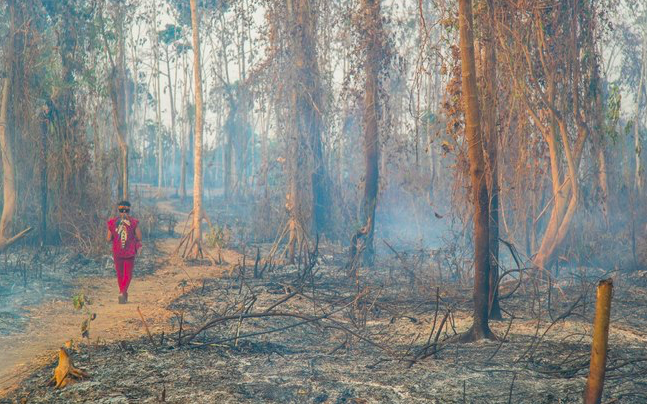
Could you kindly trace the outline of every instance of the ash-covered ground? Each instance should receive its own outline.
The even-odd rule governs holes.
[[[255,253],[235,265],[229,277],[194,279],[183,294],[167,307],[177,314],[163,333],[155,332],[150,340],[142,328],[140,339],[107,343],[92,341],[75,346],[71,354],[76,365],[92,376],[60,391],[45,385],[57,364],[53,356],[50,364],[32,373],[22,386],[0,402],[57,403],[82,402],[111,403],[159,402],[188,403],[293,402],[302,403],[576,403],[580,403],[588,372],[596,280],[611,277],[615,280],[604,402],[630,403],[647,402],[647,285],[643,272],[604,272],[591,268],[562,273],[557,283],[531,275],[503,279],[501,291],[504,320],[490,323],[499,340],[462,344],[456,338],[471,325],[471,292],[468,282],[439,277],[443,259],[423,259],[402,253],[380,262],[374,270],[361,268],[354,274],[344,269],[343,254],[323,250],[316,265],[264,265],[265,258],[258,263],[254,279]]]

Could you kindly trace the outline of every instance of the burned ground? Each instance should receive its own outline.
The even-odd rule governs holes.
[[[555,284],[524,270],[521,278],[506,277],[502,284],[504,320],[491,322],[491,327],[500,340],[466,344],[457,343],[456,336],[468,329],[471,321],[471,293],[466,280],[439,279],[442,251],[427,252],[425,260],[418,250],[385,256],[374,271],[361,268],[352,278],[343,267],[344,255],[337,247],[322,245],[316,262],[291,265],[258,263],[254,278],[254,258],[239,256],[226,277],[187,278],[181,294],[167,305],[174,315],[161,332],[154,332],[151,340],[139,324],[141,338],[107,343],[92,341],[76,345],[73,354],[76,365],[92,374],[90,379],[58,391],[44,385],[56,364],[54,360],[29,376],[4,402],[26,398],[28,402],[179,402],[311,402],[315,403],[412,402],[530,402],[535,403],[580,402],[588,372],[595,285],[595,280],[612,276],[615,281],[606,382],[604,393],[605,402],[635,403],[647,400],[647,340],[645,312],[647,292],[642,272],[603,272],[589,267],[563,273]],[[271,246],[261,246],[261,257],[266,255]],[[205,275],[214,267],[203,267]]]

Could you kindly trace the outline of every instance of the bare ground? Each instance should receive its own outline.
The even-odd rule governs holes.
[[[342,257],[332,249],[321,254],[320,264],[310,269],[303,265],[278,265],[267,270],[260,279],[252,276],[253,257],[242,268],[240,255],[230,250],[224,258],[230,264],[216,267],[184,264],[161,256],[158,270],[133,281],[130,305],[117,305],[112,276],[81,278],[79,286],[94,300],[91,310],[99,314],[91,326],[91,339],[77,343],[72,353],[77,366],[89,372],[92,378],[58,391],[44,385],[55,367],[54,350],[66,340],[78,336],[81,318],[68,301],[41,304],[29,311],[26,331],[0,339],[4,356],[17,350],[19,359],[3,360],[3,387],[8,375],[14,388],[5,392],[0,402],[66,403],[73,402],[122,403],[146,402],[203,403],[273,402],[336,403],[436,403],[558,403],[580,402],[588,368],[595,279],[613,276],[615,283],[608,368],[603,402],[634,403],[647,401],[647,283],[643,274],[580,269],[563,275],[556,286],[540,281],[524,281],[510,298],[502,301],[504,320],[490,323],[500,341],[483,341],[471,344],[457,344],[456,335],[470,328],[470,289],[464,285],[437,279],[438,268],[422,265],[403,270],[404,260],[384,260],[375,272],[360,271],[359,277],[350,279],[341,267]],[[166,240],[158,247],[165,255],[172,251],[178,240]],[[154,339],[150,342],[136,308],[140,307]],[[219,321],[190,340],[190,335],[214,319]],[[517,281],[504,282],[502,296],[515,288]],[[28,358],[30,366],[21,369],[17,365]]]

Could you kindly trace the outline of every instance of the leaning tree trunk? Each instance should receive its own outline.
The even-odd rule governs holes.
[[[548,103],[552,122],[548,129],[547,141],[549,145],[554,197],[553,211],[540,248],[533,260],[534,264],[541,270],[547,270],[557,258],[557,254],[570,229],[579,204],[580,195],[578,173],[582,152],[589,130],[582,118],[580,104],[580,49],[576,31],[578,24],[578,3],[574,2],[570,35],[570,52],[565,56],[571,59],[563,61],[572,69],[572,114],[575,122],[577,137],[573,146],[571,143],[565,115],[559,112],[555,106],[554,99],[556,89],[554,72],[549,69],[544,69],[545,74],[546,86],[549,90]],[[568,175],[560,186],[559,164],[557,160],[557,138],[555,132],[556,128],[559,132],[561,145],[567,164]],[[544,33],[544,26],[540,20],[536,27],[540,35]]]
[[[482,147],[483,142],[480,124],[480,115],[476,77],[473,35],[473,25],[471,0],[459,0],[459,22],[462,87],[465,118],[465,131],[468,147],[468,153],[474,210],[474,286],[473,295],[474,303],[473,324],[469,331],[462,337],[462,341],[473,341],[485,338],[495,338],[489,328],[488,320],[489,274],[490,269],[489,250],[489,202],[486,178],[485,163]]]
[[[363,0],[362,5],[365,19],[366,47],[365,77],[364,112],[363,118],[364,132],[365,180],[361,214],[364,226],[363,231],[365,239],[365,248],[363,258],[364,265],[373,265],[375,252],[374,247],[374,236],[375,214],[379,182],[379,134],[378,130],[379,104],[379,80],[382,58],[381,40],[380,36],[382,32],[380,4],[379,0]]]

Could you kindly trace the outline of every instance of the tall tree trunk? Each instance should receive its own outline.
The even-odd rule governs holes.
[[[317,11],[311,9],[311,0],[298,0],[295,5],[296,32],[295,39],[295,57],[298,85],[296,105],[297,123],[297,130],[306,136],[305,140],[309,145],[312,152],[313,164],[311,176],[312,190],[312,233],[320,233],[326,229],[327,220],[326,209],[329,204],[326,202],[325,179],[325,166],[321,139],[322,121],[322,112],[320,74],[317,52]]]
[[[597,132],[594,138],[598,144],[594,148],[594,152],[597,147],[598,173],[598,181],[600,189],[603,218],[606,228],[609,229],[610,224],[609,219],[611,215],[611,210],[609,190],[608,185],[607,162],[607,157],[605,153],[607,142],[606,135],[604,130],[605,124],[605,111],[603,106],[602,95],[603,90],[602,81],[600,77],[598,63],[594,62],[592,78],[595,91],[595,98],[593,102],[593,119]],[[589,39],[587,46],[593,50],[593,40]]]
[[[117,64],[113,59],[107,39],[102,13],[103,9],[99,11],[100,26],[106,52],[110,61],[111,69],[111,76],[109,81],[110,93],[112,104],[112,113],[113,123],[115,127],[120,153],[120,175],[118,183],[118,191],[122,199],[128,199],[129,188],[128,179],[128,145],[127,141],[126,104],[126,86],[124,38],[123,21],[124,19],[122,7],[118,6],[116,17],[117,32],[118,38],[118,47]]]
[[[187,70],[189,66],[185,63],[184,69],[184,79],[183,81],[184,85],[183,96],[183,106],[182,113],[184,117],[180,138],[181,150],[180,184],[180,194],[181,202],[184,203],[186,196],[186,166],[187,162],[186,155],[187,137],[186,133],[192,125],[188,121],[190,115],[188,112],[189,105],[188,100],[188,91],[189,85]],[[183,62],[186,62],[185,58]]]
[[[558,249],[562,244],[568,233],[579,203],[579,182],[577,174],[584,146],[589,130],[582,118],[579,87],[580,81],[580,47],[577,35],[578,19],[581,13],[579,9],[579,2],[573,1],[572,8],[570,32],[570,50],[565,54],[567,68],[571,75],[566,77],[572,84],[572,111],[576,129],[577,138],[573,146],[570,141],[566,118],[554,102],[555,86],[555,72],[548,69],[544,69],[549,94],[547,106],[551,116],[551,123],[548,129],[543,131],[548,133],[547,140],[551,155],[551,169],[553,177],[553,187],[554,203],[547,231],[544,235],[541,246],[533,261],[540,270],[548,270],[555,261]],[[557,144],[556,130],[559,131],[561,145],[566,159],[568,176],[563,183],[560,182],[559,165],[556,152]],[[541,38],[544,33],[544,25],[539,21],[536,27]]]
[[[157,169],[158,173],[157,177],[158,181],[158,196],[162,197],[163,179],[163,172],[164,159],[162,122],[161,115],[161,85],[160,81],[159,54],[159,34],[157,31],[157,9],[156,4],[153,4],[153,31],[154,41],[153,45],[154,67],[156,98],[157,107],[156,109],[157,125],[157,161],[158,165]]]
[[[10,77],[5,77],[3,80],[0,110],[0,150],[2,160],[3,182],[3,201],[2,214],[0,217],[0,251],[5,249],[25,235],[31,228],[24,230],[12,237],[8,236],[14,218],[16,207],[15,168],[13,154],[6,130],[7,124],[7,112],[9,99],[10,81]],[[12,28],[12,33],[15,32]]]
[[[175,101],[172,80],[171,81],[170,61],[168,49],[168,44],[165,48],[166,54],[166,62],[168,82],[169,92],[169,96],[171,108],[171,128],[170,137],[172,141],[172,144],[174,144],[173,139],[175,139],[176,117],[175,105]],[[175,151],[173,154],[173,165],[172,163],[173,170],[171,170],[172,173],[175,172]],[[171,173],[171,186],[174,186],[174,181],[175,175]]]
[[[120,141],[122,170],[122,199],[128,199],[129,195],[129,168],[128,161],[129,157],[128,134],[128,111],[127,88],[126,66],[125,53],[125,38],[124,25],[125,17],[123,8],[120,6],[118,10],[118,71],[120,86],[118,90],[121,99],[120,103],[121,120],[120,125],[122,134],[118,137]]]
[[[230,201],[233,193],[233,186],[235,186],[233,164],[234,142],[234,137],[236,129],[235,125],[234,108],[236,107],[236,103],[233,98],[234,96],[232,91],[228,91],[226,97],[229,105],[229,109],[227,117],[225,121],[224,130],[225,141],[223,147],[224,181],[224,193],[226,201]]]
[[[3,80],[2,99],[2,105],[0,115],[0,151],[2,154],[3,188],[3,204],[2,215],[0,218],[0,243],[6,239],[12,223],[16,207],[15,168],[12,151],[6,131],[8,100],[10,85],[10,79],[7,77]]]
[[[365,248],[363,258],[363,263],[372,267],[375,253],[374,246],[374,234],[375,218],[379,181],[379,134],[378,121],[380,113],[379,92],[379,76],[382,65],[382,56],[381,39],[382,32],[380,0],[362,0],[362,5],[365,22],[366,59],[365,66],[365,78],[364,111],[363,118],[364,134],[365,180],[361,213],[364,226],[363,231],[365,235]]]
[[[203,179],[202,161],[203,107],[203,101],[200,58],[199,25],[199,19],[196,0],[190,0],[192,28],[192,41],[194,56],[194,62],[193,71],[194,75],[195,105],[194,173],[193,212],[193,230],[194,244],[196,248],[194,251],[196,255],[201,247],[202,236],[201,227],[201,222],[203,218],[202,205]]]
[[[48,175],[47,166],[48,146],[47,141],[48,141],[49,115],[49,107],[44,107],[48,109],[43,111],[41,119],[41,128],[40,163],[40,203],[40,230],[39,228],[41,246],[47,244],[47,221],[48,199]]]
[[[489,318],[498,320],[502,318],[498,297],[499,251],[499,193],[498,170],[498,145],[497,122],[497,95],[496,90],[498,86],[497,82],[496,53],[494,31],[494,0],[488,0],[488,10],[486,22],[483,27],[484,31],[483,58],[482,68],[485,86],[484,91],[485,96],[483,101],[484,113],[483,119],[484,129],[483,139],[486,139],[488,159],[488,179],[490,191],[489,206],[489,252],[490,262],[489,285]]]
[[[634,187],[639,196],[642,191],[643,182],[642,173],[641,159],[642,145],[640,132],[642,119],[641,115],[641,111],[643,100],[643,95],[645,91],[645,83],[647,72],[647,34],[643,35],[642,47],[642,55],[640,73],[640,82],[637,91],[636,109],[634,127],[634,140],[635,164]]]
[[[473,324],[469,331],[463,336],[462,341],[473,341],[485,338],[494,338],[488,324],[489,274],[490,270],[489,237],[489,202],[485,166],[482,147],[483,141],[480,124],[480,112],[479,108],[474,51],[473,22],[471,0],[459,0],[459,17],[462,93],[465,116],[465,133],[467,141],[473,204],[475,209],[473,218],[474,224],[474,286],[473,295],[474,303]]]

